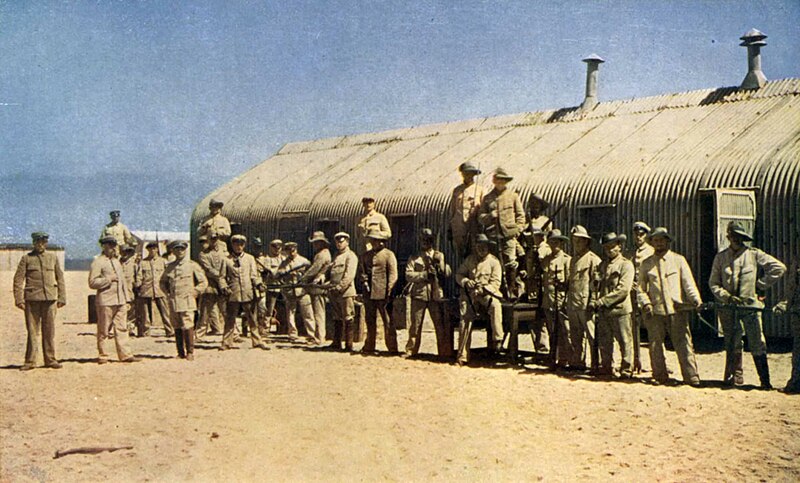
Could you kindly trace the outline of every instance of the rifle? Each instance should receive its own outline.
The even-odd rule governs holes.
[[[468,350],[467,343],[471,333],[473,320],[471,318],[464,322],[461,331],[461,335],[456,359],[457,361],[461,360],[466,350]],[[465,293],[468,304],[472,312],[474,318],[478,318],[478,313],[475,307],[470,290],[465,288]]]
[[[552,224],[553,220],[560,212],[564,208],[571,198],[571,188],[570,188],[567,195],[565,199],[558,207],[553,213],[553,214],[549,216],[547,220],[544,224],[540,229],[544,232],[546,232],[548,227]]]
[[[554,324],[553,331],[551,335],[550,347],[552,368],[555,369],[557,364],[558,347],[560,319],[559,296],[559,291],[558,269],[557,265],[554,274],[554,304],[553,308],[554,318]]]
[[[599,317],[595,315],[594,328],[594,336],[592,342],[591,365],[591,370],[595,373],[597,373],[599,368],[599,348],[598,327]],[[587,311],[590,311],[588,305],[591,304],[593,298],[596,298],[596,292],[597,290],[595,286],[596,280],[594,274],[594,264],[592,260],[589,269],[589,275],[590,279],[589,284],[589,296],[587,302]]]

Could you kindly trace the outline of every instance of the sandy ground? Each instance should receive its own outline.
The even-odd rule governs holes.
[[[659,481],[800,481],[800,397],[753,390],[651,386],[643,379],[630,382],[601,382],[582,377],[552,374],[542,367],[481,364],[476,367],[461,367],[425,360],[406,360],[394,357],[365,357],[309,350],[283,342],[273,342],[271,351],[250,350],[245,343],[239,351],[217,352],[217,340],[201,345],[194,363],[176,359],[174,345],[163,337],[132,339],[133,349],[145,360],[139,364],[95,364],[94,326],[86,324],[86,272],[67,272],[70,302],[60,313],[56,344],[64,369],[22,372],[25,334],[22,312],[12,306],[10,272],[0,274],[0,476],[1,481],[309,481],[441,480],[500,481],[648,480]],[[717,353],[699,355],[701,378],[719,380],[724,357]],[[87,446],[133,446],[127,450],[91,455],[77,454],[54,459],[55,451]],[[769,354],[774,382],[782,386],[789,374],[789,354]],[[745,363],[746,383],[758,381],[749,356]],[[433,352],[433,333],[424,333],[423,352]],[[669,366],[677,368],[674,353],[669,353]]]

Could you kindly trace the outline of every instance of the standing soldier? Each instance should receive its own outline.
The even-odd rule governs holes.
[[[202,250],[199,256],[199,263],[208,281],[208,285],[200,297],[200,303],[197,333],[197,340],[201,340],[207,335],[218,335],[224,332],[224,319],[226,311],[228,288],[226,280],[226,257],[224,253],[216,248],[218,236],[214,233],[209,235],[201,235],[198,239],[202,246]]]
[[[88,277],[89,287],[97,291],[95,302],[97,313],[97,345],[99,354],[98,363],[103,364],[108,363],[108,355],[105,350],[105,340],[109,338],[109,333],[113,327],[115,344],[118,357],[121,362],[137,362],[141,360],[134,356],[129,345],[127,326],[127,318],[128,306],[132,299],[132,295],[129,291],[126,283],[124,270],[118,258],[117,239],[111,236],[107,236],[99,240],[104,251],[93,260]]]
[[[325,342],[326,338],[326,301],[325,288],[327,271],[331,263],[331,256],[329,248],[329,242],[323,231],[315,231],[309,240],[314,250],[314,257],[311,265],[300,278],[300,284],[305,285],[305,291],[308,293],[311,300],[315,324],[314,337],[317,344],[321,344]]]
[[[534,342],[536,351],[540,353],[550,352],[555,355],[557,350],[551,343],[556,337],[554,333],[556,318],[564,329],[567,325],[564,309],[568,272],[571,258],[563,249],[568,239],[559,229],[554,229],[548,234],[547,243],[551,252],[541,260],[543,293],[542,308],[546,319],[535,324],[534,331],[536,335]],[[560,329],[559,335],[566,330]]]
[[[342,337],[345,341],[345,351],[353,352],[354,328],[354,300],[356,293],[354,282],[357,275],[358,257],[349,247],[350,236],[344,232],[339,232],[334,237],[337,249],[337,253],[330,266],[329,285],[328,293],[334,317],[334,333],[333,342],[329,347],[334,350],[341,350]]]
[[[225,203],[217,200],[213,199],[209,203],[209,209],[210,213],[208,218],[198,227],[198,236],[206,235],[207,236],[216,235],[218,239],[216,249],[227,255],[228,252],[227,241],[231,234],[231,228],[229,220],[221,214],[221,210]]]
[[[457,364],[462,365],[469,361],[472,323],[482,313],[488,315],[492,336],[489,346],[490,350],[496,353],[500,350],[504,334],[502,322],[502,308],[500,303],[501,295],[500,291],[501,287],[502,267],[498,259],[489,252],[490,241],[484,233],[476,236],[473,252],[458,268],[455,279],[457,284],[463,289],[459,301],[461,323],[457,359]]]
[[[729,222],[727,229],[728,247],[715,256],[709,281],[710,288],[717,302],[722,305],[718,315],[724,332],[724,342],[726,353],[726,364],[723,382],[727,385],[743,384],[742,357],[742,324],[747,337],[751,354],[763,389],[771,389],[766,343],[763,332],[761,311],[764,307],[764,292],[783,276],[786,270],[785,265],[773,257],[756,248],[746,246],[745,243],[754,240],[739,222]]]
[[[141,336],[150,334],[153,317],[153,304],[155,303],[160,315],[167,337],[172,337],[174,332],[170,318],[164,291],[160,288],[160,281],[166,267],[165,261],[158,253],[158,242],[149,242],[146,246],[148,255],[137,263],[134,278],[134,285],[137,292],[138,308],[138,332]]]
[[[375,199],[371,196],[364,196],[362,200],[364,215],[359,221],[357,225],[357,232],[359,244],[363,254],[372,248],[369,237],[367,236],[370,231],[376,230],[380,232],[387,240],[391,238],[392,234],[390,226],[386,217],[375,209]]]
[[[277,302],[281,291],[273,286],[279,284],[277,276],[277,271],[284,259],[283,255],[281,254],[283,243],[280,239],[273,239],[269,245],[267,254],[258,259],[262,279],[266,287],[265,295],[262,300],[263,304],[259,304],[259,327],[263,335],[268,334],[270,329],[270,323],[274,315]]]
[[[170,243],[170,248],[176,259],[168,264],[160,280],[161,289],[168,295],[171,306],[173,318],[172,323],[175,331],[176,345],[179,358],[184,358],[190,361],[195,359],[193,355],[195,339],[194,317],[197,310],[196,300],[204,291],[209,284],[200,265],[190,259],[186,254],[188,243],[184,241],[176,240]]]
[[[789,291],[790,295],[788,299],[780,302],[774,309],[777,314],[781,314],[789,318],[791,326],[791,330],[793,338],[792,361],[792,366],[790,378],[783,390],[786,394],[800,394],[800,259],[797,259],[794,274],[794,289]]]
[[[613,352],[615,339],[619,345],[622,357],[620,376],[626,378],[632,377],[632,333],[631,314],[633,310],[631,295],[634,276],[634,267],[631,261],[622,256],[622,247],[627,238],[624,234],[617,235],[614,231],[603,235],[602,242],[605,258],[600,267],[601,276],[598,297],[590,302],[590,308],[598,311],[597,334],[600,360],[599,375],[609,376],[613,374]]]
[[[440,358],[450,358],[452,347],[449,328],[445,316],[445,301],[443,287],[445,280],[451,276],[451,269],[446,263],[444,254],[434,248],[435,235],[430,228],[422,228],[420,239],[421,252],[409,260],[406,266],[406,279],[411,285],[410,291],[411,305],[411,325],[405,351],[406,356],[415,356],[419,352],[424,315],[427,309],[433,323],[437,340],[437,353]]]
[[[518,265],[516,260],[520,249],[517,238],[525,226],[525,215],[519,195],[506,185],[514,178],[507,174],[503,168],[497,168],[492,179],[494,187],[484,198],[480,208],[478,220],[484,227],[487,236],[496,241],[499,258],[505,270],[505,287],[509,297],[514,299],[518,296],[516,288],[516,276]]]
[[[120,263],[122,264],[125,275],[125,282],[128,291],[131,295],[132,299],[128,305],[127,318],[127,323],[129,335],[143,337],[145,334],[137,334],[137,320],[138,316],[137,309],[137,302],[138,296],[134,281],[137,260],[135,254],[135,248],[129,245],[122,245],[120,248]]]
[[[648,332],[650,356],[653,378],[658,385],[668,382],[669,378],[664,355],[664,338],[668,331],[678,357],[684,382],[693,386],[699,386],[700,382],[689,325],[690,311],[700,308],[702,301],[689,265],[684,257],[670,250],[672,238],[665,227],[658,227],[649,234],[649,241],[654,249],[654,255],[644,260],[639,271],[639,287],[638,296],[644,315],[644,321]]]
[[[307,292],[299,284],[304,272],[309,268],[311,264],[308,259],[298,254],[296,242],[289,241],[284,244],[284,253],[285,257],[278,269],[277,276],[284,286],[281,290],[286,303],[288,334],[292,341],[298,341],[298,331],[296,323],[296,315],[298,311],[307,335],[307,344],[317,344],[322,341],[315,340],[314,315],[311,299]]]
[[[398,279],[397,261],[394,253],[384,246],[388,238],[384,232],[378,229],[373,229],[366,234],[372,248],[361,256],[359,265],[360,275],[359,279],[364,289],[363,295],[365,304],[367,332],[366,340],[362,350],[363,354],[376,353],[377,323],[377,316],[380,315],[383,322],[385,342],[388,351],[392,354],[398,354],[398,346],[396,330],[387,310],[387,305],[390,300],[391,292]]]
[[[542,197],[534,193],[530,195],[528,206],[528,215],[529,221],[528,226],[532,228],[537,227],[540,229],[546,229],[551,222],[550,218],[544,215],[544,211],[549,207],[549,203]]]
[[[484,196],[484,189],[476,183],[475,177],[482,172],[473,164],[469,162],[464,162],[459,167],[463,182],[455,188],[452,193],[448,211],[449,228],[448,233],[448,239],[452,242],[459,263],[471,253],[471,245],[478,231],[477,215]]]
[[[15,306],[24,311],[27,333],[27,343],[25,361],[20,369],[24,371],[34,369],[37,360],[40,334],[43,351],[45,367],[58,369],[62,367],[55,354],[55,325],[57,309],[66,305],[66,292],[64,276],[56,254],[46,251],[50,235],[43,232],[32,232],[33,250],[22,256],[14,276],[13,286]]]
[[[594,317],[589,305],[597,296],[595,283],[599,278],[601,259],[590,250],[592,239],[583,225],[576,225],[571,230],[571,238],[573,250],[573,255],[570,261],[567,278],[568,288],[566,298],[567,326],[569,330],[565,332],[565,337],[559,340],[559,350],[563,352],[563,359],[569,363],[570,367],[576,370],[586,370],[586,343],[590,348],[594,347],[596,334]],[[593,352],[589,351],[592,355],[591,366],[596,367],[596,356]]]
[[[264,289],[254,256],[244,251],[247,240],[244,235],[234,235],[231,239],[232,251],[225,265],[226,287],[229,294],[226,307],[224,334],[220,350],[233,349],[236,336],[236,318],[240,311],[243,313],[243,318],[248,327],[251,340],[251,348],[269,349],[262,341],[256,322],[257,308],[255,297],[256,291]]]
[[[641,307],[638,301],[638,278],[640,266],[645,259],[653,255],[654,251],[652,246],[647,241],[647,235],[651,232],[651,228],[643,221],[638,221],[633,224],[633,234],[634,248],[625,256],[634,264],[634,281],[631,294],[631,298],[634,310],[632,319],[633,351],[633,356],[634,364],[633,369],[634,373],[642,373],[642,364],[640,350],[640,338],[643,319],[643,315]]]
[[[109,213],[111,222],[104,226],[100,235],[100,239],[107,237],[113,237],[117,241],[117,250],[124,245],[128,245],[135,246],[137,242],[127,227],[127,226],[120,222],[120,210],[114,210]]]

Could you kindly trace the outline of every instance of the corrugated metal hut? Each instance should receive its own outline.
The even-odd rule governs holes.
[[[402,262],[416,249],[417,233],[426,225],[445,233],[445,214],[451,191],[460,181],[457,165],[468,160],[478,164],[486,174],[500,165],[516,177],[512,183],[526,203],[532,192],[543,196],[554,206],[567,203],[554,224],[563,230],[580,223],[595,235],[610,230],[629,232],[632,222],[645,219],[651,226],[667,226],[676,237],[672,248],[686,256],[708,301],[707,281],[713,256],[725,244],[724,227],[730,219],[744,220],[755,232],[755,244],[790,265],[800,252],[800,78],[762,83],[760,88],[727,87],[608,102],[594,103],[587,87],[587,102],[578,107],[485,118],[287,144],[270,158],[206,196],[195,209],[192,218],[192,234],[208,213],[207,204],[211,197],[225,201],[224,213],[247,235],[298,241],[302,253],[310,252],[306,241],[311,230],[323,230],[329,235],[341,229],[352,232],[361,214],[361,196],[372,193],[377,199],[377,209],[388,216],[394,235],[390,245]],[[789,336],[789,329],[784,321],[766,319],[767,336]],[[785,282],[770,293],[771,303],[784,295]],[[489,187],[491,176],[483,175],[479,181]]]

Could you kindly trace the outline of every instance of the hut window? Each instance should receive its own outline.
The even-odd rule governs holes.
[[[298,245],[298,252],[302,254],[307,253],[308,249],[308,237],[307,212],[296,212],[294,213],[285,213],[279,218],[278,227],[279,238],[285,242],[290,241],[295,241]]]
[[[605,205],[577,206],[579,224],[585,227],[594,240],[600,239],[604,233],[615,231],[619,231],[617,227],[616,218],[617,211],[616,204],[605,204]],[[598,247],[593,244],[593,250]]]
[[[415,214],[399,214],[388,216],[392,233],[392,237],[390,243],[390,247],[395,254],[400,264],[404,264],[413,254],[416,246],[415,221]]]

